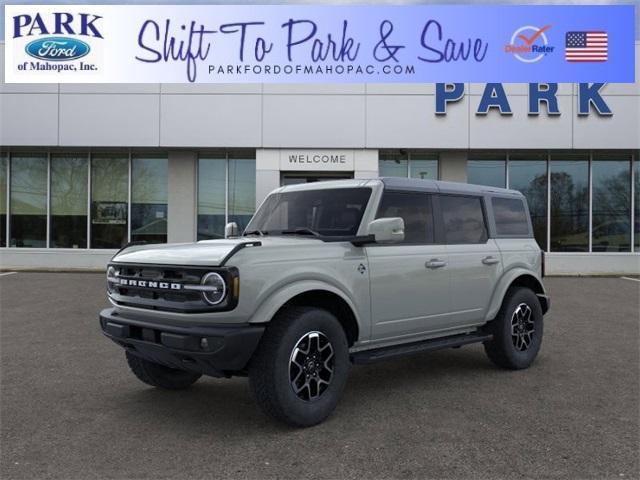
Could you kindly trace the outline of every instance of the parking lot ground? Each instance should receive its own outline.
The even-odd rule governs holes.
[[[127,369],[122,350],[100,334],[97,312],[106,305],[103,274],[19,273],[0,277],[1,390],[0,395],[0,478],[8,479],[298,478],[639,478],[639,333],[640,283],[617,278],[550,278],[545,281],[552,298],[552,310],[545,318],[545,336],[538,360],[528,371],[501,371],[490,364],[480,345],[423,354],[381,364],[353,367],[344,397],[327,423],[301,431],[280,426],[262,415],[250,397],[246,378],[222,379],[203,378],[186,392],[163,392],[139,383]]]

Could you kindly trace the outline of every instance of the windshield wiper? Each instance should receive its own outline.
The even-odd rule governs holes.
[[[257,229],[253,230],[245,231],[243,234],[243,236],[252,235],[256,235],[263,236],[268,235],[268,232]]]
[[[307,235],[311,235],[317,237],[322,237],[322,235],[314,230],[311,229],[306,227],[300,227],[302,228],[297,228],[289,230],[284,230],[280,233],[284,235],[290,234]]]

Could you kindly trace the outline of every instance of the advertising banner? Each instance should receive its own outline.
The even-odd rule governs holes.
[[[6,5],[5,10],[5,74],[7,83],[192,83],[303,82],[337,83],[348,82],[412,83],[441,82],[634,82],[634,5],[519,6],[515,5],[359,6],[170,5]]]

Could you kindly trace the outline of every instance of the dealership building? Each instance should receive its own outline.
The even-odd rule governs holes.
[[[223,237],[225,223],[235,221],[243,228],[267,193],[282,185],[331,179],[394,176],[448,180],[519,189],[527,197],[538,243],[547,253],[547,271],[553,274],[640,274],[640,42],[636,43],[636,84],[373,84],[4,84],[4,43],[0,48],[0,269],[100,269],[126,242],[186,242]]]

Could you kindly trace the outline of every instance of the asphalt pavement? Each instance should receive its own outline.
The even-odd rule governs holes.
[[[128,370],[122,349],[103,337],[98,326],[97,312],[106,305],[103,274],[21,273],[0,276],[0,478],[5,479],[54,479],[313,478],[510,478],[639,478],[640,281],[617,278],[550,278],[545,281],[553,300],[551,312],[545,317],[545,336],[539,358],[529,370],[513,372],[494,368],[479,345],[418,355],[376,365],[352,367],[347,389],[335,413],[322,425],[300,431],[282,426],[265,417],[254,404],[245,378],[223,379],[203,378],[186,392],[158,391],[139,382]]]

